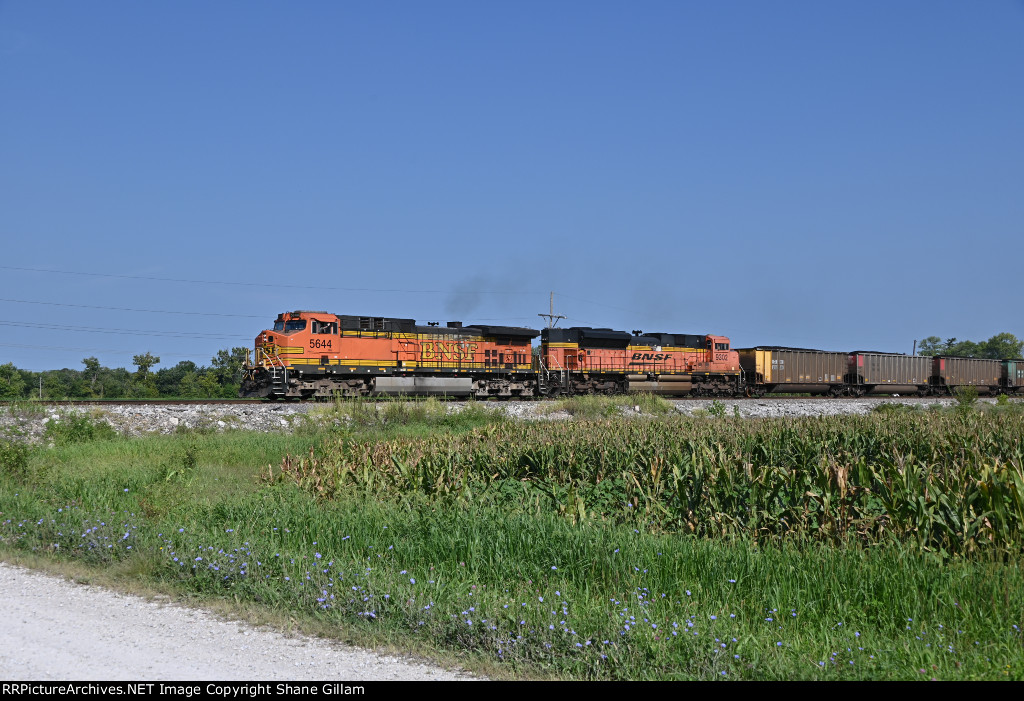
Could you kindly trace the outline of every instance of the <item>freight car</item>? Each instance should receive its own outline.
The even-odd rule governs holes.
[[[744,375],[744,387],[746,396],[762,396],[766,393],[804,393],[818,395],[840,396],[849,393],[845,378],[849,360],[848,353],[782,347],[739,348],[739,359]]]
[[[1017,359],[1013,360],[1005,360],[1001,361],[1002,365],[1001,372],[1001,385],[1004,391],[1008,393],[1024,393],[1024,359]]]
[[[850,395],[857,396],[872,394],[897,394],[925,396],[931,393],[932,358],[927,356],[909,356],[898,354],[858,351],[849,354],[849,365],[845,380]]]
[[[980,394],[997,394],[1002,387],[1001,377],[1005,371],[1004,361],[990,359],[938,356],[932,359],[931,381],[933,392],[941,394],[948,394],[960,387],[969,386],[976,387]]]

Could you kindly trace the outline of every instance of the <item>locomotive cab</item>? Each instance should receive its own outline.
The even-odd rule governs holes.
[[[708,362],[724,370],[731,371],[736,371],[739,367],[739,355],[737,351],[731,350],[730,338],[720,336],[708,335],[706,341],[706,346]]]
[[[316,363],[326,365],[339,359],[341,351],[341,341],[337,316],[326,312],[308,311],[296,311],[279,314],[272,328],[265,330],[255,339],[255,353],[256,365],[264,367],[286,367],[292,365],[297,358],[304,357],[306,364]]]

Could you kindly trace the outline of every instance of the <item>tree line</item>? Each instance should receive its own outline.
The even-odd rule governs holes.
[[[110,368],[103,366],[97,358],[89,357],[82,360],[84,368],[80,370],[68,368],[38,372],[20,369],[12,363],[0,365],[0,399],[50,399],[193,398],[237,398],[247,349],[243,347],[219,350],[207,367],[189,361],[182,361],[171,367],[153,371],[152,367],[160,363],[160,357],[148,352],[133,356],[134,372],[125,368]]]
[[[961,341],[954,337],[943,340],[937,336],[930,336],[919,342],[918,355],[933,356],[941,355],[948,356],[999,359],[1014,359],[1021,358],[1024,347],[1024,341],[1017,339],[1012,333],[998,333],[986,341],[976,342],[965,340]]]

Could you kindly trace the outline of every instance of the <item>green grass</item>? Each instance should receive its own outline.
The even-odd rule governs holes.
[[[565,412],[577,419],[591,419],[612,418],[622,415],[624,411],[629,411],[638,406],[641,413],[650,416],[662,416],[675,413],[673,404],[662,397],[649,393],[636,393],[628,395],[605,396],[597,395],[576,395],[555,401],[544,407],[543,412],[549,414],[560,412]]]
[[[372,438],[460,433],[481,427],[503,423],[508,419],[501,412],[484,404],[470,401],[459,404],[446,403],[432,397],[420,400],[400,401],[379,401],[375,399],[337,399],[333,402],[315,407],[306,415],[299,415],[297,429],[300,434],[311,436],[339,435]]]
[[[613,679],[991,679],[1023,678],[1024,576],[1019,547],[951,557],[924,551],[912,540],[865,546],[854,536],[841,540],[806,537],[759,542],[748,536],[699,536],[668,532],[650,519],[576,519],[553,508],[507,509],[465,493],[446,501],[415,491],[383,498],[349,489],[326,500],[290,481],[266,481],[268,464],[278,469],[283,455],[319,455],[341,440],[362,445],[373,437],[372,423],[357,428],[329,425],[294,436],[234,432],[96,440],[30,451],[25,461],[0,462],[0,552],[10,558],[83,568],[98,579],[155,590],[298,624],[305,629],[364,643],[414,649],[496,676]],[[448,431],[452,440],[490,441],[510,427],[488,423],[469,431],[426,412],[429,431]],[[387,440],[417,442],[416,425],[390,421]],[[801,429],[826,435],[838,424],[810,422]],[[703,427],[738,430],[739,422],[690,422]],[[776,422],[780,429],[797,430],[792,422]]]

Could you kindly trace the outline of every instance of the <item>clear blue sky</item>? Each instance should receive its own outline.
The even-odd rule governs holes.
[[[729,335],[736,345],[777,344],[844,350],[863,348],[910,352],[913,340],[932,334],[981,341],[1002,330],[1024,336],[1020,277],[1024,248],[1024,3],[1010,0],[830,2],[696,1],[176,2],[7,0],[0,4],[0,359],[33,370],[82,367],[81,358],[96,355],[104,365],[130,367],[132,355],[150,350],[169,366],[186,359],[205,365],[219,348],[249,345],[280,311],[303,308],[353,314],[543,325],[551,290],[564,324]]]

